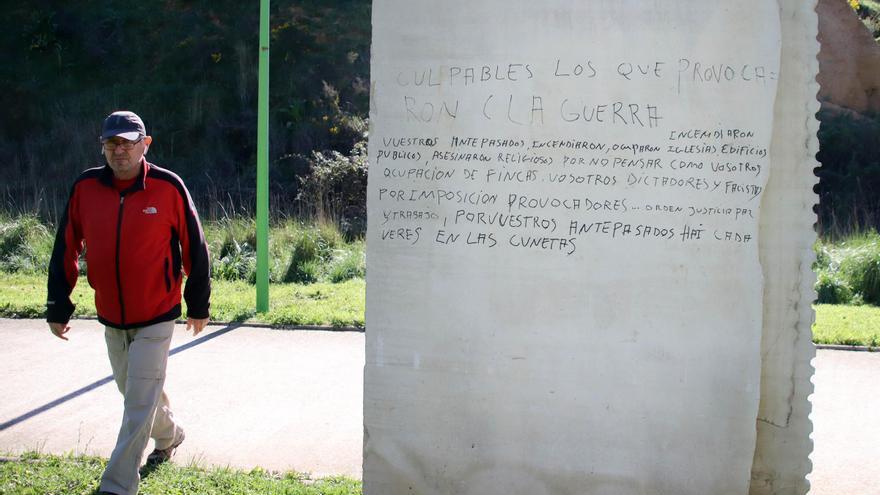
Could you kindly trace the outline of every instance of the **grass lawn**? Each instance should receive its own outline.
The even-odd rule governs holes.
[[[816,305],[816,322],[813,327],[813,341],[820,344],[835,344],[880,347],[880,307],[868,306]]]
[[[241,281],[213,280],[211,316],[214,321],[258,322],[279,325],[312,325],[351,326],[364,327],[365,284],[363,279],[354,279],[339,283],[287,284],[270,284],[270,307],[267,313],[259,315],[255,314],[255,290],[253,286]],[[46,281],[44,276],[19,274],[0,274],[0,317],[15,318],[43,318],[45,313]],[[71,297],[76,307],[75,316],[96,316],[93,294],[85,279],[81,277]]]
[[[226,322],[255,322],[279,325],[310,325],[351,326],[364,327],[365,285],[363,278],[339,283],[291,284],[270,284],[270,312],[258,315],[254,311],[255,287],[240,281],[213,281],[212,320]],[[813,338],[815,343],[880,347],[880,307],[815,304],[816,322],[813,328]],[[45,280],[41,275],[1,274],[0,282],[0,317],[17,318],[43,318],[45,299]],[[77,306],[75,314],[79,316],[95,316],[92,291],[83,279],[74,291],[73,299]]]
[[[212,281],[212,319],[218,321],[246,321],[268,323],[276,325],[330,325],[336,327],[349,326],[364,327],[365,284],[363,279],[354,279],[340,283],[286,284],[270,284],[269,312],[259,315],[255,314],[255,287],[245,282]]]
[[[360,481],[339,477],[310,480],[303,474],[292,472],[279,474],[257,469],[247,472],[224,468],[205,469],[193,466],[180,466],[168,463],[148,473],[143,472],[139,491],[141,495],[247,495],[255,494],[284,495],[358,495],[362,492]],[[92,495],[96,492],[106,461],[100,458],[83,456],[59,456],[29,453],[24,455],[18,460],[0,461],[0,493],[12,495],[38,495],[53,494],[76,495]]]

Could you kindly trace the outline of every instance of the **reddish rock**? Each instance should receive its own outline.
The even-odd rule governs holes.
[[[819,0],[817,8],[818,18],[818,38],[821,43],[821,48],[818,56],[820,69],[817,79],[821,86],[818,97],[824,108],[854,111],[860,114],[880,113],[880,45],[872,37],[871,33],[848,4],[847,0]]]

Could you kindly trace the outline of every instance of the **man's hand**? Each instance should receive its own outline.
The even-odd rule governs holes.
[[[204,329],[208,322],[210,318],[199,319],[187,318],[186,325],[186,330],[193,329],[193,336],[197,335]]]
[[[64,336],[70,329],[70,326],[66,323],[61,323],[49,322],[50,329],[53,334],[57,337],[66,341],[70,339]]]

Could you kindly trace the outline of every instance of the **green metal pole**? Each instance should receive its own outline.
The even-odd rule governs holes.
[[[258,313],[268,312],[269,303],[268,256],[268,132],[269,125],[268,110],[269,84],[269,0],[261,0],[260,15],[260,41],[258,94],[258,131],[257,154],[257,285],[256,309]]]

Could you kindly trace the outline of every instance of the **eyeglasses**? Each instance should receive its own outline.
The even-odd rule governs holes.
[[[143,140],[143,136],[135,141],[130,141],[122,138],[116,139],[109,139],[105,141],[102,141],[104,148],[109,151],[114,151],[118,146],[127,151],[133,149],[135,145]]]

